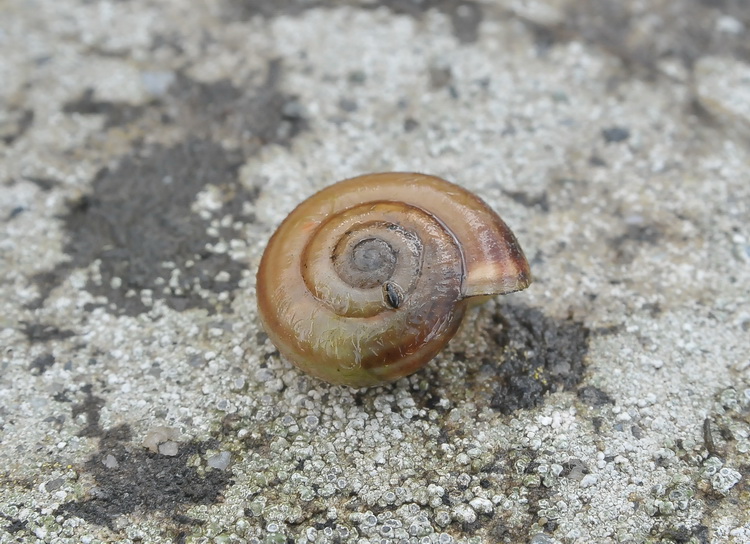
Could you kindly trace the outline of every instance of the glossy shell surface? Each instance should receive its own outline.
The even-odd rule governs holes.
[[[283,356],[305,372],[331,383],[360,387],[386,383],[415,372],[436,355],[454,335],[468,305],[490,296],[524,289],[531,281],[528,263],[513,233],[489,206],[471,192],[437,177],[413,173],[382,173],[357,177],[329,186],[301,203],[281,224],[268,243],[257,273],[257,292],[260,320],[266,332]]]

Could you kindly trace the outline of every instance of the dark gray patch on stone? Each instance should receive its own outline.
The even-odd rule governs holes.
[[[177,125],[196,139],[207,139],[215,141],[230,141],[237,145],[246,156],[255,153],[264,145],[271,143],[287,146],[293,138],[307,128],[304,107],[294,97],[281,92],[279,88],[282,72],[280,59],[270,61],[262,81],[251,81],[239,88],[227,80],[206,83],[196,81],[179,72],[175,74],[174,80],[164,95],[146,105],[133,106],[128,104],[97,100],[92,91],[88,91],[80,98],[65,105],[64,112],[85,115],[104,115],[104,129],[121,126],[136,124],[141,132],[147,133],[167,125]]]
[[[198,192],[210,184],[220,188],[228,204],[221,214],[236,212],[235,220],[252,220],[241,213],[242,202],[253,199],[258,195],[240,187],[236,180],[240,157],[209,141],[193,140],[169,148],[155,146],[126,157],[114,168],[100,171],[93,183],[91,193],[81,198],[62,219],[69,240],[63,249],[73,261],[63,267],[84,268],[99,259],[101,279],[90,278],[86,287],[92,294],[106,296],[113,312],[134,315],[149,310],[141,297],[142,290],[150,290],[154,299],[164,300],[170,307],[179,310],[199,307],[214,311],[220,304],[201,290],[215,294],[236,289],[244,267],[226,254],[208,250],[205,245],[220,241],[207,235],[208,221],[193,213],[191,208]],[[215,278],[221,271],[228,275],[227,281],[219,281]],[[223,229],[222,237],[232,238],[232,229]],[[178,281],[169,283],[176,272]]]
[[[585,404],[592,407],[598,407],[610,404],[614,405],[615,403],[613,399],[605,392],[598,388],[593,386],[584,386],[578,390],[577,394],[579,399]]]
[[[29,365],[29,369],[32,373],[39,374],[43,374],[53,366],[56,360],[53,354],[48,353],[39,356],[34,359]]]
[[[63,340],[75,336],[74,331],[67,329],[62,329],[54,325],[42,323],[33,323],[22,321],[20,330],[26,337],[29,342],[34,343],[45,342],[53,340]]]
[[[492,317],[496,332],[489,337],[490,346],[489,352],[498,356],[484,360],[477,374],[468,378],[471,387],[488,392],[490,406],[494,409],[506,413],[535,406],[541,403],[545,393],[573,389],[582,380],[585,367],[585,358],[589,348],[590,330],[580,322],[573,319],[556,319],[547,316],[537,309],[521,305],[499,305]]]
[[[746,61],[750,59],[750,42],[747,38],[747,31],[733,32],[722,32],[717,29],[719,20],[736,20],[747,29],[750,25],[750,4],[744,0],[677,0],[656,3],[647,10],[640,10],[636,4],[617,0],[581,0],[570,3],[564,22],[550,26],[542,26],[529,22],[530,26],[540,40],[549,43],[580,40],[595,44],[621,59],[626,67],[644,67],[650,72],[658,72],[658,61],[664,58],[676,58],[690,68],[699,57],[707,55],[732,56]]]
[[[44,302],[54,288],[61,283],[70,271],[71,267],[64,263],[60,263],[52,270],[38,273],[33,276],[33,281],[39,292],[39,296],[35,299],[25,305],[26,309],[37,310],[43,307]]]
[[[193,455],[205,456],[207,450],[218,447],[218,443],[214,441],[200,442],[193,441],[180,445],[177,456],[169,457],[151,453],[128,443],[111,444],[85,462],[83,470],[96,481],[96,486],[87,500],[67,502],[56,510],[55,515],[65,515],[83,518],[88,522],[115,530],[118,516],[137,512],[146,514],[157,513],[171,517],[180,525],[185,523],[182,512],[194,505],[211,505],[219,502],[223,491],[232,481],[230,471],[211,470],[204,475],[199,474],[197,468],[188,464]],[[118,467],[108,468],[103,464],[108,455],[113,455],[118,463]],[[202,520],[190,518],[189,525],[201,524]],[[164,527],[169,533],[176,532],[178,528]]]
[[[295,98],[279,91],[282,64],[276,60],[269,63],[267,71],[256,84],[240,88],[225,80],[207,84],[194,81],[179,73],[165,95],[145,108],[98,101],[89,93],[65,107],[68,113],[106,115],[105,128],[125,124],[137,124],[137,131],[147,133],[173,123],[192,136],[189,140],[171,147],[136,143],[133,151],[113,167],[101,170],[93,181],[90,193],[71,203],[69,212],[61,219],[69,237],[64,250],[70,257],[70,261],[35,277],[41,296],[28,307],[39,308],[52,290],[75,268],[84,268],[99,259],[101,277],[91,277],[86,287],[91,293],[108,298],[107,310],[134,316],[149,309],[141,296],[145,289],[174,309],[203,308],[213,311],[220,310],[216,295],[236,288],[245,265],[234,261],[227,254],[206,249],[207,244],[231,240],[236,234],[232,227],[219,229],[219,239],[206,234],[211,220],[231,215],[234,222],[253,222],[255,216],[243,211],[243,204],[258,197],[259,188],[246,189],[237,181],[237,171],[244,160],[268,144],[288,145],[307,125],[304,108]],[[219,189],[224,204],[214,217],[203,219],[190,210],[198,193],[210,185]],[[215,278],[220,272],[229,276],[224,282]],[[230,142],[231,150],[219,145],[219,141]]]
[[[237,141],[245,156],[254,153],[268,143],[287,145],[307,127],[303,105],[294,97],[281,92],[279,86],[282,74],[281,61],[275,60],[270,62],[264,80],[248,90],[234,86],[231,82],[224,80],[208,84],[194,81],[181,74],[177,76],[166,99],[168,106],[164,113],[165,122],[172,122],[206,138],[218,141],[229,139]]]
[[[121,515],[136,512],[146,513],[157,512],[176,518],[177,527],[166,527],[167,531],[177,531],[183,523],[179,520],[183,510],[197,504],[212,504],[217,503],[224,488],[231,483],[231,471],[212,470],[201,477],[196,468],[188,465],[190,458],[196,454],[203,456],[210,449],[218,449],[217,441],[191,442],[180,445],[177,456],[170,457],[154,454],[132,443],[132,430],[125,424],[109,429],[102,428],[100,424],[100,413],[105,403],[104,399],[93,394],[91,384],[81,388],[85,396],[83,402],[73,405],[70,412],[73,418],[83,414],[86,420],[86,426],[78,432],[78,436],[99,437],[99,451],[84,463],[82,470],[95,480],[95,486],[89,491],[87,500],[67,502],[58,508],[54,514],[81,517],[88,522],[116,530],[116,520]],[[104,465],[107,455],[113,455],[119,466],[111,468]]]
[[[627,128],[619,127],[615,126],[615,127],[606,128],[601,131],[602,136],[606,143],[619,143],[628,140],[630,136],[630,132]]]
[[[256,16],[259,16],[267,19],[274,18],[281,15],[297,15],[302,13],[307,10],[332,4],[329,0],[228,0],[224,9],[224,19],[228,21],[237,20],[246,21]]]
[[[419,19],[429,10],[436,9],[450,17],[454,34],[462,43],[474,43],[478,37],[478,29],[484,15],[480,3],[472,0],[383,0],[376,2],[362,3],[354,1],[312,0],[226,0],[223,15],[224,19],[229,21],[250,19],[257,16],[268,19],[284,15],[298,15],[310,9],[319,8],[334,8],[349,4],[355,8],[374,9],[385,7],[397,14],[407,15]]]
[[[213,311],[220,310],[216,295],[236,288],[245,265],[234,261],[227,254],[206,249],[207,244],[231,240],[236,234],[232,228],[221,228],[217,239],[206,234],[211,220],[231,215],[234,221],[252,222],[256,217],[243,211],[243,203],[257,199],[259,188],[246,189],[238,183],[237,172],[243,161],[269,143],[287,145],[307,126],[303,107],[295,98],[278,91],[282,66],[278,60],[270,62],[262,82],[239,89],[226,80],[208,84],[196,82],[180,74],[165,95],[148,107],[129,109],[118,104],[96,101],[90,93],[66,107],[68,112],[106,115],[106,127],[137,122],[139,131],[159,130],[164,124],[175,124],[192,136],[190,140],[171,147],[137,144],[133,152],[111,168],[101,170],[93,181],[91,192],[71,204],[69,212],[61,219],[69,237],[64,251],[71,257],[70,261],[35,277],[41,296],[28,307],[39,308],[50,293],[74,268],[84,268],[99,260],[101,278],[90,278],[87,288],[91,293],[108,298],[107,310],[133,315],[149,310],[141,295],[145,289],[176,310],[199,307]],[[218,188],[224,201],[216,217],[204,219],[193,213],[191,208],[198,193],[210,185]],[[234,143],[231,151],[213,142],[228,141]],[[215,279],[220,272],[229,277],[225,281]]]
[[[632,224],[627,226],[624,232],[620,235],[610,239],[609,244],[611,248],[615,251],[615,259],[620,264],[627,264],[633,261],[637,255],[640,247],[643,245],[657,245],[664,236],[661,226],[653,224]]]
[[[0,141],[9,146],[25,135],[29,128],[33,125],[34,117],[34,111],[29,109],[13,110],[9,113],[10,121],[0,126]]]
[[[11,535],[14,535],[22,531],[27,532],[31,538],[31,532],[27,528],[27,520],[23,520],[9,516],[2,512],[0,512],[0,519],[7,521],[8,525],[0,528],[1,529]],[[17,542],[22,542],[21,540],[17,540]]]
[[[183,513],[193,505],[211,505],[220,501],[223,490],[232,483],[231,471],[211,470],[202,475],[189,462],[194,455],[204,456],[209,449],[216,449],[219,444],[215,441],[193,441],[179,445],[178,454],[170,457],[154,454],[137,445],[131,443],[131,432],[127,424],[107,431],[100,429],[96,436],[100,436],[99,451],[86,461],[81,470],[94,480],[95,484],[89,491],[86,500],[65,502],[55,511],[55,515],[81,517],[89,523],[107,527],[116,532],[118,517],[135,512],[147,515],[153,513],[161,517],[173,518],[174,525],[168,524],[164,527],[165,537],[175,537],[183,525],[202,525],[203,521],[187,517]],[[106,467],[104,462],[110,454],[117,460],[117,467]]]

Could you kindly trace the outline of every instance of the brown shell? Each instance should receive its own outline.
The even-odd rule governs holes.
[[[526,288],[532,282],[528,263],[513,233],[482,199],[456,185],[436,177],[413,173],[382,173],[357,177],[329,186],[300,204],[281,224],[268,243],[257,272],[257,296],[261,323],[281,354],[305,372],[331,383],[360,387],[389,382],[417,371],[436,355],[454,335],[469,303]]]

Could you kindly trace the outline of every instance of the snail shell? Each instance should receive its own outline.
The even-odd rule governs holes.
[[[437,177],[413,173],[385,173],[360,176],[327,187],[300,204],[281,224],[269,241],[257,272],[257,298],[261,323],[280,353],[303,371],[331,383],[359,387],[385,383],[413,373],[435,356],[455,334],[467,307],[490,296],[525,289],[531,282],[530,267],[513,233],[485,202],[465,189]]]

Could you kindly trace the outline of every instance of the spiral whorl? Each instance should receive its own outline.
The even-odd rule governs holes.
[[[262,259],[257,276],[258,301],[262,325],[282,355],[307,372],[326,381],[358,387],[390,381],[414,372],[432,358],[456,332],[470,296],[506,292],[527,286],[529,279],[528,266],[513,236],[501,220],[476,196],[439,178],[414,174],[374,174],[340,182],[318,193],[299,205],[285,220],[272,237]],[[505,264],[493,260],[496,255],[511,259]]]

